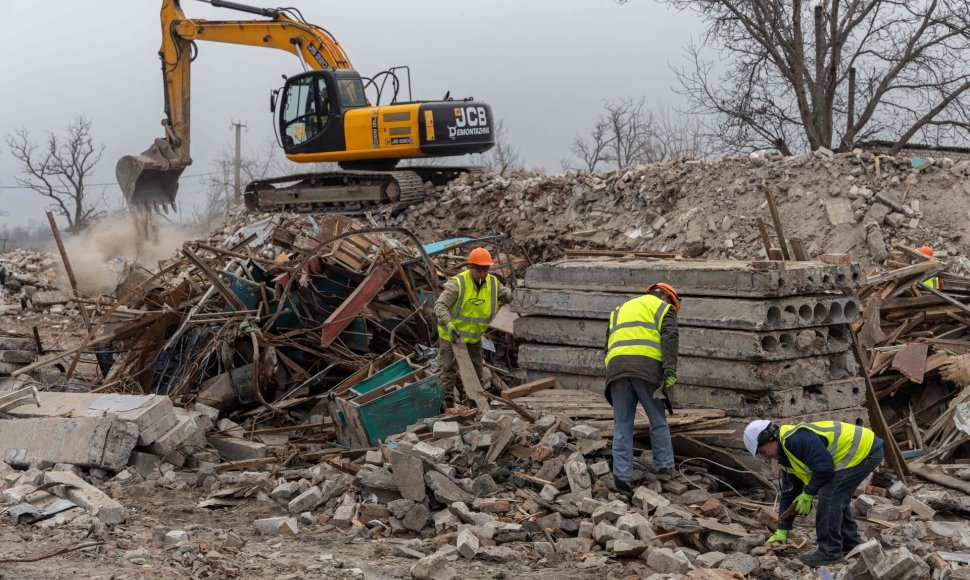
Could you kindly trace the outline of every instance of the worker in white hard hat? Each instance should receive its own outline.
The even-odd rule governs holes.
[[[868,428],[838,421],[821,421],[779,426],[767,420],[756,420],[749,423],[743,433],[744,445],[754,458],[760,455],[768,459],[776,459],[780,467],[781,493],[779,510],[783,514],[794,502],[796,515],[808,516],[814,499],[818,498],[816,525],[817,551],[798,556],[805,563],[814,567],[839,562],[845,554],[862,541],[849,507],[854,491],[862,481],[880,465],[883,459],[883,441]],[[794,515],[778,521],[778,528],[766,543],[786,542],[794,520]]]

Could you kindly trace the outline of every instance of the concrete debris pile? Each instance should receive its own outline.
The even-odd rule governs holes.
[[[735,419],[722,428],[740,430],[751,417],[767,417],[793,424],[837,412],[843,421],[866,422],[865,387],[851,352],[848,325],[859,316],[858,302],[841,291],[856,287],[863,276],[854,265],[813,262],[765,262],[616,259],[589,257],[536,265],[530,269],[512,307],[520,316],[514,323],[515,338],[522,340],[518,361],[532,379],[549,373],[565,387],[602,392],[605,373],[604,356],[610,314],[624,302],[643,293],[647,283],[666,282],[674,286],[681,297],[681,309],[677,316],[680,339],[678,382],[671,395],[675,409],[719,408]],[[740,436],[724,438],[724,446],[742,449]]]
[[[764,215],[765,190],[774,194],[790,237],[803,240],[809,257],[829,253],[849,253],[854,261],[867,265],[883,262],[892,241],[914,245],[928,244],[949,255],[970,253],[970,241],[962,234],[970,213],[970,161],[942,157],[894,157],[861,150],[838,154],[822,149],[813,153],[785,158],[760,155],[716,160],[677,160],[607,172],[547,176],[531,173],[497,174],[467,174],[449,184],[442,193],[388,220],[388,224],[408,227],[419,235],[502,232],[526,248],[532,257],[543,261],[560,257],[569,248],[678,252],[688,256],[715,259],[748,259],[754,256],[767,257],[759,241],[756,218]]]
[[[51,309],[53,313],[62,313],[70,300],[69,295],[57,289],[57,274],[55,270],[56,256],[52,253],[20,249],[16,249],[0,256],[0,315],[17,313],[29,309]]]
[[[887,263],[897,269],[871,276],[860,295],[863,305],[863,317],[853,325],[856,339],[866,353],[864,362],[885,419],[904,454],[921,462],[962,462],[970,456],[970,399],[970,278],[952,273],[952,267],[947,261],[929,257],[910,247],[896,245],[896,255]]]

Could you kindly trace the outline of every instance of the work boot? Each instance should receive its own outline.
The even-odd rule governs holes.
[[[632,482],[628,480],[620,479],[617,478],[614,480],[616,491],[631,500],[634,494],[634,488]]]
[[[844,560],[842,556],[834,557],[824,555],[819,552],[813,553],[804,553],[799,555],[798,558],[805,564],[812,567],[816,567],[834,564],[841,562]]]
[[[651,466],[647,472],[656,480],[663,481],[671,481],[675,477],[676,473],[673,467],[659,468]]]

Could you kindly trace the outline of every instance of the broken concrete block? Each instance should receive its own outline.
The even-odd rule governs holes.
[[[897,521],[901,519],[901,513],[899,507],[889,504],[877,504],[869,508],[866,518],[875,519],[885,521]]]
[[[420,532],[426,526],[430,516],[430,512],[426,506],[422,503],[415,503],[402,520],[404,527],[415,532]]]
[[[575,425],[570,431],[570,435],[574,438],[579,439],[599,439],[602,437],[599,429],[591,425],[585,424]]]
[[[628,512],[620,517],[616,522],[616,526],[621,530],[629,532],[635,536],[642,540],[646,540],[652,536],[648,519],[638,512]]]
[[[564,467],[571,491],[574,493],[588,493],[592,483],[590,475],[587,466],[584,462],[577,460],[571,460],[565,463]]]
[[[556,431],[547,435],[540,440],[540,444],[545,444],[550,448],[553,454],[561,453],[565,448],[568,443],[568,436],[564,433],[560,431]],[[546,460],[544,458],[539,460]]]
[[[645,551],[647,546],[645,542],[633,539],[620,538],[613,541],[610,549],[613,555],[620,558],[636,558]]]
[[[224,460],[231,461],[241,461],[262,458],[267,456],[267,447],[265,444],[235,437],[227,437],[216,435],[211,435],[206,437],[208,444],[214,448]]]
[[[605,545],[610,541],[621,538],[626,539],[634,539],[633,535],[629,532],[622,530],[604,521],[594,525],[592,536],[595,541],[601,545]]]
[[[443,554],[435,553],[421,559],[411,567],[410,571],[411,575],[414,580],[453,580],[457,575],[453,569],[448,565],[448,561]]]
[[[96,488],[86,482],[75,474],[70,472],[52,471],[45,473],[45,483],[58,484],[50,489],[57,496],[70,500],[104,523],[111,525],[123,523],[126,518],[125,507],[121,504]]]
[[[880,580],[914,580],[930,577],[929,566],[903,546],[885,553],[885,558],[874,566],[871,572],[874,577]]]
[[[279,501],[288,501],[295,495],[299,493],[300,483],[297,481],[289,481],[281,484],[276,487],[271,491],[270,496],[273,499]]]
[[[28,418],[0,422],[0,448],[4,454],[2,459],[12,466],[25,467],[39,460],[54,463],[68,463],[81,466],[119,471],[125,467],[137,440],[138,428],[132,423],[119,420],[113,416],[106,417]]]
[[[18,504],[24,501],[25,497],[37,490],[37,486],[32,484],[26,483],[9,488],[2,491],[2,498],[4,503],[13,504]]]
[[[558,496],[560,492],[557,488],[553,486],[545,483],[540,493],[540,498],[546,501],[552,501]]]
[[[614,500],[602,506],[593,512],[592,517],[593,524],[597,524],[604,521],[610,523],[614,522],[622,516],[627,513],[628,509],[626,503],[620,500]]]
[[[303,512],[311,511],[317,507],[323,501],[321,489],[316,486],[312,486],[304,492],[292,499],[288,504],[287,508],[290,514],[298,515]]]
[[[432,427],[432,432],[434,439],[439,439],[460,436],[460,425],[454,421],[436,421]]]
[[[443,449],[422,441],[415,445],[412,450],[416,455],[433,463],[438,463],[444,460],[448,453]]]
[[[472,481],[471,490],[476,497],[481,497],[490,496],[499,491],[499,486],[489,474],[484,474],[477,477]]]
[[[760,567],[760,561],[755,557],[746,553],[733,553],[724,558],[719,565],[720,568],[726,569],[741,575],[743,577],[749,577],[757,571]]]
[[[635,490],[633,498],[633,505],[642,509],[647,510],[651,508],[658,508],[670,505],[671,501],[659,493],[647,487],[640,487]]]
[[[189,540],[188,534],[182,530],[173,530],[165,533],[165,544],[178,544]]]
[[[150,445],[145,449],[150,453],[158,456],[164,460],[178,466],[184,466],[185,458],[205,443],[204,433],[200,431],[196,422],[192,416],[184,415],[177,417],[176,425],[161,435]]]
[[[473,560],[478,553],[480,548],[480,542],[478,537],[473,533],[471,529],[467,528],[458,533],[456,544],[459,554],[464,558]]]
[[[590,552],[595,544],[595,541],[591,538],[561,538],[556,540],[556,551],[562,554],[566,553],[583,554]]]
[[[424,500],[426,496],[423,465],[419,458],[399,451],[389,450],[389,460],[393,479],[401,496],[407,499],[419,502]]]
[[[365,457],[365,463],[376,466],[383,466],[383,456],[380,450],[367,450]]]
[[[718,551],[713,551],[700,554],[695,558],[693,563],[696,568],[716,568],[720,567],[720,563],[726,558],[726,554]]]
[[[269,536],[294,536],[298,534],[299,530],[296,518],[282,516],[268,518],[258,519],[254,521],[254,526],[259,534]]]
[[[889,495],[898,500],[901,500],[905,497],[910,493],[908,489],[905,484],[901,481],[895,481],[888,489]]]
[[[686,556],[681,553],[675,553],[672,549],[666,548],[648,547],[646,561],[648,566],[653,570],[662,574],[686,574],[692,566]]]
[[[152,480],[161,476],[160,465],[161,459],[155,455],[134,451],[131,455],[129,463],[140,476],[147,480]]]
[[[331,521],[336,526],[342,528],[346,528],[352,525],[357,509],[356,503],[340,505],[335,511]]]
[[[442,503],[449,504],[456,502],[471,503],[474,499],[472,495],[462,489],[450,479],[444,475],[436,471],[429,471],[424,476],[425,483],[433,492],[435,498]]]
[[[43,391],[36,394],[41,406],[30,406],[20,407],[10,412],[13,416],[26,418],[37,417],[52,417],[58,415],[102,417],[113,413],[117,419],[134,423],[139,430],[137,445],[142,446],[153,443],[160,435],[174,426],[176,422],[173,405],[168,397],[160,395],[139,395],[51,392]]]
[[[901,506],[911,509],[913,515],[915,515],[918,519],[926,521],[932,520],[935,516],[936,511],[910,494],[903,498]]]

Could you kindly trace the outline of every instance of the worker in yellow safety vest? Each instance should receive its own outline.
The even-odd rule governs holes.
[[[922,282],[923,286],[939,290],[941,286],[940,280],[938,276],[934,276],[927,279]],[[934,257],[934,252],[932,248],[925,245],[919,248],[919,252],[924,255],[928,257]]]
[[[606,369],[605,396],[612,406],[614,419],[614,435],[612,444],[613,474],[616,490],[628,495],[632,493],[633,434],[634,422],[638,403],[643,407],[649,420],[649,434],[653,461],[649,470],[656,479],[668,478],[673,475],[674,455],[670,433],[664,409],[673,410],[668,395],[677,380],[676,374],[679,343],[677,319],[680,303],[676,290],[666,282],[648,285],[645,294],[629,300],[617,308],[610,317],[606,343]]]
[[[883,441],[866,427],[837,421],[821,421],[779,426],[769,420],[756,420],[749,423],[743,433],[744,446],[753,455],[777,460],[781,473],[781,493],[779,509],[782,514],[794,503],[794,513],[806,517],[811,511],[813,500],[817,497],[816,529],[817,551],[798,556],[805,563],[814,567],[838,562],[854,547],[863,542],[849,508],[854,491],[864,479],[880,465],[883,459]],[[786,542],[794,520],[794,514],[778,522],[777,530],[768,538],[767,543]]]
[[[457,363],[451,341],[459,338],[465,342],[470,358],[484,387],[489,383],[489,376],[484,367],[481,339],[497,313],[500,305],[511,302],[513,293],[488,271],[494,263],[488,250],[478,246],[469,253],[468,268],[445,282],[443,290],[434,304],[434,310],[438,323],[439,343],[437,365],[440,373],[439,382],[444,393],[446,407],[452,407],[456,401],[454,390],[458,380]]]

